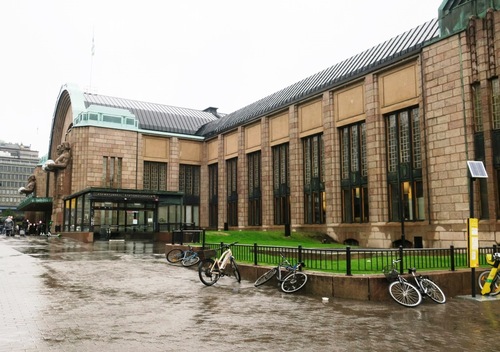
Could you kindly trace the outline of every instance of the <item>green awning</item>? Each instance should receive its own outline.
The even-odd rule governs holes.
[[[20,203],[17,207],[17,210],[22,211],[44,211],[42,212],[50,211],[52,207],[52,198],[48,197],[28,197]]]

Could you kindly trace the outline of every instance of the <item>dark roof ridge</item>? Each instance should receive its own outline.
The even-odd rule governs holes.
[[[231,129],[242,124],[250,122],[267,114],[279,111],[294,102],[302,100],[317,93],[345,83],[376,69],[389,64],[395,60],[399,60],[407,55],[418,53],[424,45],[436,39],[439,35],[438,19],[435,18],[381,43],[337,63],[330,67],[309,76],[261,99],[256,101],[202,127],[197,134],[209,137]]]

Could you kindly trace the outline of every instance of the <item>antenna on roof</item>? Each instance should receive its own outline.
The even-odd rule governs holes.
[[[92,91],[92,78],[93,64],[93,60],[95,52],[95,47],[94,34],[94,30],[93,28],[92,40],[91,53],[90,72],[89,89],[88,89],[90,94]]]

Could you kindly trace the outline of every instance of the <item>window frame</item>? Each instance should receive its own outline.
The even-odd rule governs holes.
[[[366,123],[364,121],[339,128],[340,139],[340,158],[342,205],[342,222],[347,223],[365,223],[369,222],[368,176],[366,141]]]

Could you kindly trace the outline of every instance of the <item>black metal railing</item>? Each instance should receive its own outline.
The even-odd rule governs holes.
[[[292,263],[300,261],[305,263],[307,269],[337,273],[343,273],[347,275],[367,273],[381,273],[385,266],[392,264],[392,260],[401,259],[400,266],[401,273],[407,268],[414,267],[420,269],[437,270],[441,269],[454,271],[458,268],[468,268],[468,248],[456,248],[452,245],[448,248],[431,248],[425,249],[405,248],[401,247],[393,249],[362,249],[349,247],[336,249],[328,248],[314,248],[267,246],[241,244],[237,244],[232,247],[232,251],[237,261],[251,263],[255,265],[277,265],[281,259],[280,253],[286,256]],[[497,246],[479,248],[480,265],[486,265],[486,254],[497,252]],[[217,250],[223,243],[218,244],[206,243],[204,247]]]

